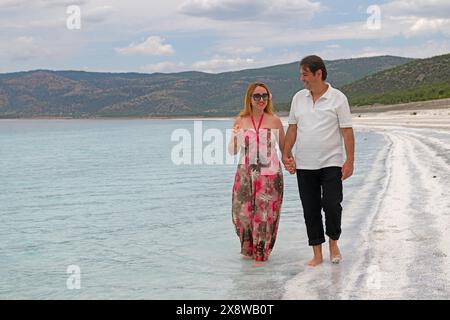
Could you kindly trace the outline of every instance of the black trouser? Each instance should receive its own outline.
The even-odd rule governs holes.
[[[315,170],[297,170],[297,178],[300,196],[303,208],[308,237],[310,246],[319,245],[325,242],[324,231],[322,219],[322,208],[325,214],[326,235],[333,240],[338,240],[341,233],[341,222],[342,208],[341,203],[343,199],[342,174],[341,167],[328,167]]]

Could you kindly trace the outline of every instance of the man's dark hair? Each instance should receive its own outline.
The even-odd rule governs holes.
[[[300,65],[307,68],[314,74],[319,70],[322,70],[322,79],[324,82],[327,78],[327,69],[326,69],[324,61],[319,56],[313,55],[311,55],[306,57],[301,60]]]

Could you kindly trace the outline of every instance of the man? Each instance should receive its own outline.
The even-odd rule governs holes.
[[[307,56],[300,63],[300,79],[304,84],[305,89],[298,92],[293,98],[289,118],[289,125],[285,140],[285,146],[283,152],[283,163],[291,174],[297,173],[297,179],[307,230],[309,245],[313,247],[314,258],[307,263],[313,267],[323,263],[322,244],[325,240],[322,218],[322,208],[325,213],[325,220],[326,234],[329,238],[330,259],[332,263],[339,263],[342,258],[338,245],[338,241],[341,234],[341,221],[343,193],[342,181],[348,178],[353,174],[354,159],[354,133],[352,127],[352,120],[348,101],[345,95],[325,81],[327,77],[327,71],[323,60],[317,56]],[[295,159],[292,154],[292,148],[297,141]],[[346,156],[345,162],[343,155],[343,142],[345,146]]]

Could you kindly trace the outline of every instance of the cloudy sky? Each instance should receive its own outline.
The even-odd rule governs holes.
[[[388,54],[411,57],[428,57],[450,52],[450,0],[389,0],[383,1],[349,0],[345,1],[311,0],[162,0],[156,1],[118,0],[0,0],[0,73],[38,69],[122,72],[174,72],[192,70],[216,73],[293,62],[308,54],[314,53],[329,59],[347,58]],[[75,5],[79,9],[80,15],[68,8]]]

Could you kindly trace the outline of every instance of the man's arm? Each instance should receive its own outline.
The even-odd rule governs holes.
[[[345,180],[351,176],[352,176],[354,168],[354,159],[355,141],[353,128],[341,128],[341,132],[344,140],[344,142],[346,153],[346,160],[342,168],[342,180]]]
[[[282,158],[283,162],[285,165],[287,169],[291,174],[295,173],[295,161],[292,154],[292,149],[296,141],[297,133],[297,125],[295,124],[289,124],[289,126],[285,137],[284,144],[284,148]]]

